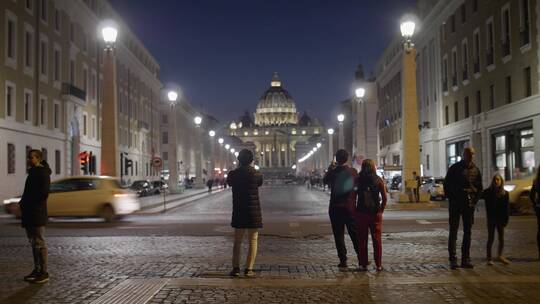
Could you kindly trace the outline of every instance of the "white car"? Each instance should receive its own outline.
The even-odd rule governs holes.
[[[126,189],[122,189],[117,179],[112,177],[98,176],[82,176],[62,179],[51,183],[47,206],[49,217],[102,217],[106,222],[110,222],[122,216],[130,214],[140,209],[140,205],[136,197],[136,194]],[[19,205],[20,197],[4,200],[4,208],[7,213],[13,214],[17,217],[20,217],[20,209]]]
[[[534,214],[534,210],[532,202],[530,201],[529,194],[531,190],[532,186],[533,178],[520,179],[512,180],[505,182],[504,189],[509,192],[509,207],[512,213],[527,214]]]
[[[430,200],[438,200],[436,199],[444,200],[446,196],[445,195],[444,188],[443,183],[444,185],[444,179],[442,178],[438,178],[433,180],[428,189],[428,192],[430,196]]]

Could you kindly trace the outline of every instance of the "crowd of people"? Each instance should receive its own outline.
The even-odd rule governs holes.
[[[387,203],[387,190],[384,182],[376,173],[375,163],[370,158],[362,161],[360,173],[347,165],[348,152],[340,148],[335,155],[335,161],[329,167],[322,182],[330,187],[329,215],[339,262],[338,267],[342,269],[348,267],[344,233],[346,228],[358,258],[359,270],[366,271],[368,264],[368,235],[371,234],[376,271],[382,271],[382,242],[381,238],[383,214]],[[474,148],[465,148],[462,160],[452,165],[448,170],[444,183],[444,189],[449,201],[449,226],[448,249],[450,269],[473,268],[470,256],[471,234],[476,206],[480,198],[485,201],[487,220],[488,239],[486,243],[486,259],[488,265],[493,265],[494,260],[507,264],[511,263],[503,254],[505,228],[509,221],[509,194],[504,189],[504,178],[500,175],[495,173],[489,186],[483,189],[481,172],[474,163]],[[258,188],[263,184],[262,174],[253,167],[253,153],[245,148],[238,155],[239,167],[229,172],[227,179],[217,183],[232,186],[233,207],[231,225],[234,229],[234,238],[231,276],[236,277],[240,276],[240,261],[242,241],[246,233],[250,241],[244,273],[248,277],[256,276],[253,270],[257,253],[258,232],[263,226]],[[27,157],[29,170],[20,204],[21,210],[21,223],[31,244],[34,261],[34,268],[31,273],[23,278],[28,282],[41,283],[48,281],[48,256],[44,236],[44,228],[47,222],[47,200],[49,191],[51,170],[44,160],[40,150],[30,150]],[[540,257],[540,166],[530,192],[530,199],[534,205],[538,226],[537,238],[538,252]],[[461,263],[458,264],[456,244],[460,222],[463,222],[463,237],[461,249]],[[499,240],[497,255],[494,259],[492,255],[492,248],[496,232]],[[208,185],[211,191],[214,181]]]

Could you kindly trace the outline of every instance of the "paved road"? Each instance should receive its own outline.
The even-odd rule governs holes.
[[[473,262],[478,266],[473,270],[448,270],[446,247],[447,238],[446,209],[423,211],[389,211],[385,213],[383,241],[385,272],[377,273],[371,269],[366,273],[354,271],[355,258],[350,257],[351,271],[341,272],[336,268],[337,260],[326,213],[328,194],[299,187],[266,187],[261,190],[265,225],[260,240],[256,268],[258,279],[230,279],[225,275],[230,268],[231,238],[229,225],[231,200],[229,191],[212,195],[163,214],[133,216],[117,224],[105,224],[95,220],[60,219],[52,221],[47,230],[52,279],[44,286],[29,285],[20,280],[31,268],[31,254],[22,231],[15,220],[6,218],[0,220],[0,303],[110,303],[113,298],[125,299],[125,303],[136,303],[136,299],[150,303],[397,303],[540,303],[540,266],[535,245],[536,221],[531,217],[512,217],[507,232],[507,253],[513,264],[488,266],[483,262],[486,234],[483,213],[479,211],[473,233]]]

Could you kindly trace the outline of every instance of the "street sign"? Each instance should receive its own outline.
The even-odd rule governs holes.
[[[161,168],[163,163],[161,158],[159,157],[154,157],[152,160],[152,166],[155,168]]]

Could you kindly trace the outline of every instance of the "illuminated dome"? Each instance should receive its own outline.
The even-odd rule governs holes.
[[[298,121],[298,115],[295,103],[292,97],[282,86],[277,72],[272,76],[271,87],[265,91],[258,103],[255,115],[255,124],[261,126],[297,125]]]

